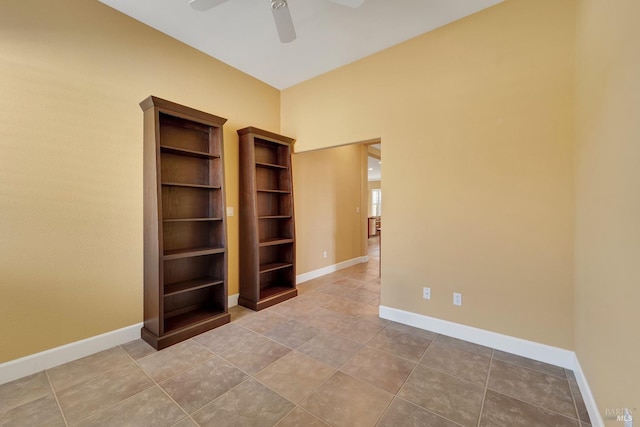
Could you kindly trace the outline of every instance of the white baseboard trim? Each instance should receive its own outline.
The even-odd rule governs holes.
[[[228,295],[228,307],[230,308],[238,305],[239,294]]]
[[[379,316],[384,319],[389,320],[467,341],[565,368],[574,371],[582,396],[590,416],[593,427],[605,427],[592,393],[590,389],[575,352],[568,350],[493,332],[432,317],[384,306],[379,306]]]
[[[592,393],[578,359],[576,354],[575,361],[575,365],[573,369],[580,391],[589,415],[592,427],[604,427],[605,425]]]
[[[296,276],[296,283],[298,284],[303,283],[346,268],[362,263],[368,262],[368,256],[360,256],[352,259],[328,266],[315,270],[305,273],[300,274]]]
[[[381,318],[394,321],[478,344],[559,366],[573,370],[575,363],[575,353],[572,351],[526,340],[452,322],[388,307],[379,306],[379,314]]]
[[[139,323],[133,325],[75,342],[13,360],[0,364],[0,385],[74,360],[126,343],[135,339],[140,338],[140,330],[144,324]]]

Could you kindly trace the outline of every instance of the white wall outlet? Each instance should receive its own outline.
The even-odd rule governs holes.
[[[325,251],[327,250],[323,251],[323,258],[325,258],[326,260],[327,256],[327,251]]]
[[[430,288],[426,287],[423,287],[423,299],[430,300],[431,295],[430,294]]]
[[[226,209],[226,213],[228,217],[230,217],[234,216],[234,208],[232,207],[227,207]]]
[[[460,293],[455,293],[454,291],[453,296],[453,304],[457,306],[462,306],[462,294]]]
[[[356,207],[356,213],[360,213],[360,207]]]

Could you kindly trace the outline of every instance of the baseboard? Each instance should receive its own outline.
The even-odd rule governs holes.
[[[228,307],[230,308],[238,305],[239,295],[239,294],[228,295]]]
[[[360,256],[352,259],[328,266],[315,270],[305,273],[300,274],[296,276],[296,283],[298,284],[303,283],[346,268],[362,263],[368,262],[368,256]]]
[[[575,360],[575,353],[569,350],[538,343],[489,331],[452,322],[384,306],[380,306],[379,314],[381,318],[394,321],[471,342],[555,365],[574,370]]]
[[[605,427],[592,393],[590,389],[575,352],[568,350],[493,332],[432,317],[384,306],[379,306],[379,314],[381,318],[412,326],[485,346],[565,368],[574,371],[581,393],[590,416],[593,427]]]
[[[120,345],[140,337],[140,330],[144,324],[140,323],[89,338],[27,356],[0,364],[0,385],[68,362]],[[239,294],[235,294],[228,297],[228,306],[232,307],[238,305]]]
[[[604,422],[592,393],[578,359],[576,354],[574,363],[576,364],[573,369],[579,388],[590,418],[592,427],[604,427]],[[622,423],[620,423],[622,427]]]
[[[140,323],[116,330],[34,354],[0,364],[0,385],[68,362],[120,345],[138,338],[140,338],[140,330],[144,324]]]

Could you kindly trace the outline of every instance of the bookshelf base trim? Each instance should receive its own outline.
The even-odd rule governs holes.
[[[266,308],[270,307],[279,303],[295,297],[298,293],[297,288],[291,288],[287,290],[257,301],[252,301],[241,296],[240,296],[238,300],[238,304],[245,307],[255,311],[259,311]]]
[[[207,331],[226,324],[230,322],[230,314],[228,313],[222,313],[204,321],[190,325],[161,336],[156,335],[143,326],[141,329],[141,338],[157,350],[163,349],[177,343],[193,337]]]

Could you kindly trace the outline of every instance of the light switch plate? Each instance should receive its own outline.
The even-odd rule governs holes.
[[[230,217],[234,216],[234,208],[232,207],[227,207],[226,210],[227,216]]]

